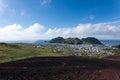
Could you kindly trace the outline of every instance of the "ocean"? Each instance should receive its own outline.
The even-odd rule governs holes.
[[[102,43],[109,46],[120,45],[120,40],[100,40]]]

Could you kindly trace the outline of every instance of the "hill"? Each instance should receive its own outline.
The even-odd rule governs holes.
[[[97,59],[89,57],[54,57],[44,57],[32,58],[16,61],[5,63],[0,64],[0,79],[3,80],[120,80],[120,61],[120,57],[118,54],[117,58],[117,62],[113,55],[113,58],[112,56],[102,59]]]
[[[92,37],[88,37],[86,38],[82,38],[83,45],[84,44],[98,44],[102,45],[102,43],[96,38]]]
[[[68,38],[64,40],[64,43],[71,44],[82,44],[82,41],[78,38]]]
[[[64,38],[62,37],[56,37],[58,38],[54,38],[50,40],[50,43],[64,43]]]
[[[102,43],[96,38],[92,37],[82,38],[80,41],[80,39],[76,37],[70,38],[72,37],[64,39],[63,37],[56,37],[58,38],[54,38],[50,40],[50,43],[61,43],[74,44],[97,44],[102,45]]]
[[[4,43],[0,43],[0,63],[12,61],[23,59],[34,57],[45,56],[63,56],[61,54],[53,53],[52,49],[45,47],[47,48],[36,48],[31,45],[23,44],[12,44]]]

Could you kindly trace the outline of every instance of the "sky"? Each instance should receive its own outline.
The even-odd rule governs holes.
[[[70,37],[76,37],[80,38],[89,37],[96,37],[96,38],[104,40],[109,39],[116,40],[120,39],[120,0],[0,0],[0,41],[29,40],[46,40],[60,36],[65,38]]]

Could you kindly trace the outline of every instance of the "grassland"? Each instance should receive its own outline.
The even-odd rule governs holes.
[[[120,49],[105,49],[108,51],[112,52],[114,54],[118,54],[119,56],[120,52]]]
[[[61,56],[61,54],[54,53],[53,54],[52,49],[48,48],[35,48],[31,46],[24,45],[20,45],[6,44],[0,44],[0,63],[11,61],[19,60],[22,59],[34,57],[47,56]]]
[[[54,52],[52,48],[48,47],[41,48],[37,48],[23,44],[18,44],[20,45],[16,44],[18,45],[12,44],[10,44],[0,43],[0,63],[12,61],[23,59],[35,57],[46,56],[70,56],[73,52],[71,48],[65,49],[67,48],[61,48],[63,47],[59,48],[62,50],[59,52]],[[92,57],[98,58],[102,58],[108,56],[104,54],[99,55],[101,54],[96,55],[92,56]],[[109,49],[111,50],[107,50],[115,54],[120,54],[120,50],[119,50]],[[88,55],[84,53],[85,54],[80,54],[85,57],[88,56]]]

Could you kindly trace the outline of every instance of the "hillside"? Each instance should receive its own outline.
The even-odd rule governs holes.
[[[64,48],[59,46],[59,48],[55,48],[55,50],[58,52],[52,52],[54,51],[53,48],[49,47],[50,46],[46,47],[34,47],[34,45],[28,44],[14,44],[0,43],[0,80],[120,80],[120,54],[119,56],[120,50],[107,50],[113,52],[118,55],[110,55],[112,56],[104,55],[96,55],[96,57],[91,56],[71,56],[67,53],[71,53],[71,49],[67,48]],[[60,51],[61,48],[64,51]],[[62,54],[65,52],[67,54]]]
[[[21,44],[14,44],[0,43],[0,63],[5,62],[18,60],[23,59],[34,57],[45,56],[63,56],[61,54],[53,53],[52,49],[45,47],[47,48],[36,48],[31,45]]]
[[[92,37],[83,38],[80,40],[79,38],[75,37],[71,38],[73,37],[65,38],[65,39],[62,37],[57,37],[52,39],[51,38],[50,43],[60,43],[73,44],[94,44],[103,45],[100,41],[100,40],[96,39],[98,38]]]
[[[98,44],[102,45],[102,43],[96,38],[92,37],[88,37],[86,38],[82,38],[83,45],[84,44]]]
[[[78,38],[66,38],[64,41],[64,43],[71,44],[82,44],[82,41]]]
[[[53,57],[42,57],[26,59],[12,62],[4,63],[0,64],[0,79],[3,80],[120,80],[120,60],[120,56],[118,55],[117,57],[113,56],[107,57],[103,59],[99,59],[88,57]],[[116,59],[113,58],[117,58],[117,62]]]

